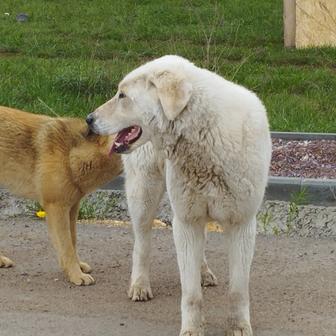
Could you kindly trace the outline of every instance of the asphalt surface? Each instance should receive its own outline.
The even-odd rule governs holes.
[[[152,289],[155,297],[152,301],[144,303],[131,303],[126,294],[130,275],[132,244],[131,230],[127,227],[116,227],[105,225],[79,225],[79,255],[92,266],[96,284],[89,287],[76,287],[65,280],[56,263],[54,252],[48,241],[46,224],[42,221],[17,218],[0,221],[0,250],[17,264],[12,269],[0,269],[0,336],[15,336],[42,335],[99,336],[171,336],[178,335],[180,323],[180,294],[179,277],[171,230],[167,229],[154,229],[153,235]],[[336,239],[318,239],[258,236],[251,278],[251,317],[255,336],[336,336]],[[208,262],[220,281],[217,287],[204,289],[206,328],[206,336],[224,336],[227,311],[227,261],[222,233],[210,233],[208,239]]]

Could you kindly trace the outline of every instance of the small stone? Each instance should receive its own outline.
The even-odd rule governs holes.
[[[19,22],[24,22],[28,21],[29,17],[29,15],[25,13],[21,13],[16,16],[16,20]]]

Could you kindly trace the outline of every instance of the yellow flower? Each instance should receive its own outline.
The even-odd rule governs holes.
[[[36,212],[36,216],[39,218],[45,218],[46,216],[46,212],[42,210],[40,210]]]

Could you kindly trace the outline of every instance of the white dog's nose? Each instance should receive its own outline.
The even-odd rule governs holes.
[[[91,113],[87,116],[86,120],[86,124],[87,122],[88,126],[92,126],[93,122],[94,124],[95,119],[93,113]]]

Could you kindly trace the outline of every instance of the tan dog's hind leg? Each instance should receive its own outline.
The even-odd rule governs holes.
[[[0,255],[0,268],[8,268],[13,266],[14,264],[12,260],[2,255]]]
[[[71,282],[77,285],[90,285],[94,283],[94,278],[90,275],[82,272],[72,239],[70,220],[70,211],[72,210],[65,206],[58,204],[49,204],[44,206],[48,215],[47,219],[49,232],[50,237],[57,252],[59,263]]]
[[[71,234],[73,245],[76,253],[77,249],[77,232],[76,228],[78,215],[79,212],[80,202],[78,202],[71,208],[70,213],[70,224]],[[84,262],[80,261],[80,266],[81,270],[85,273],[91,273],[92,269],[89,264],[88,264]]]

